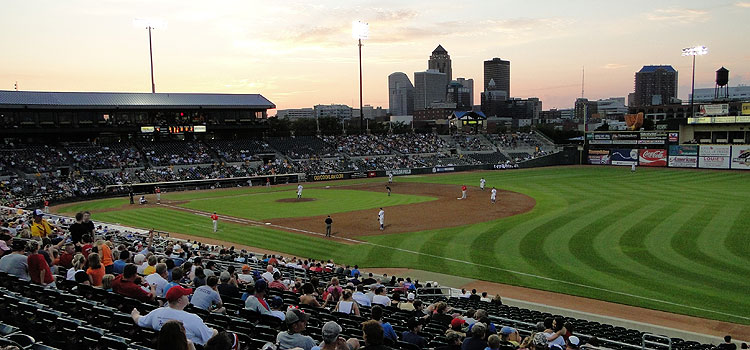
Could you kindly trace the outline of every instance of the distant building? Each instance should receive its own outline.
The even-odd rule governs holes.
[[[382,118],[386,116],[389,110],[384,109],[380,106],[376,107],[369,105],[363,105],[363,117],[366,119],[371,119]],[[355,109],[356,113],[352,112],[354,116],[359,116],[359,111]]]
[[[598,113],[598,105],[596,101],[590,101],[586,98],[577,98],[574,104],[575,116],[579,120],[583,121],[584,118],[588,119],[592,118],[594,114]]]
[[[457,81],[453,81],[448,85],[447,90],[446,101],[450,103],[455,103],[457,109],[462,110],[471,110],[472,106],[471,97],[471,89],[465,86]]]
[[[507,97],[510,98],[511,94],[510,87],[510,61],[503,60],[499,58],[494,58],[490,60],[484,61],[484,91],[490,90],[490,82],[493,81],[495,85],[493,90],[505,91]]]
[[[429,69],[423,72],[414,72],[414,78],[415,90],[414,111],[426,109],[434,102],[444,102],[446,97],[446,87],[448,83],[446,74],[434,69]]]
[[[450,115],[457,109],[454,108],[432,108],[421,110],[414,111],[413,120],[418,121],[428,121],[443,120],[447,120]]]
[[[299,119],[304,118],[315,118],[315,112],[313,108],[300,108],[298,109],[292,109],[278,110],[276,116],[278,118],[287,118],[291,120]]]
[[[451,83],[452,79],[452,74],[451,59],[447,51],[440,45],[432,52],[432,53],[428,61],[428,69],[434,69],[446,74],[446,81]]]
[[[740,85],[741,86],[730,87],[728,88],[729,92],[728,100],[733,101],[750,101],[750,86],[746,86]],[[700,102],[702,103],[707,102],[711,102],[715,100],[715,88],[701,88],[699,89],[695,89],[695,98],[694,102]],[[721,100],[727,100],[722,98]]]
[[[503,90],[498,90],[494,81],[494,79],[490,79],[484,92],[481,93],[481,110],[485,115],[489,117],[493,117],[498,116],[499,110],[503,108],[504,102],[509,99],[507,91]]]
[[[329,105],[318,105],[314,106],[314,114],[316,118],[324,118],[331,117],[339,119],[350,119],[353,115],[353,111],[351,107],[346,105],[334,104]],[[359,117],[359,114],[356,115]]]
[[[597,112],[601,118],[612,119],[623,117],[628,112],[628,108],[625,104],[625,97],[614,97],[606,99],[600,99],[596,101],[597,107]]]
[[[678,90],[678,73],[672,66],[666,65],[658,65],[654,66],[645,66],[635,74],[635,85],[632,106],[642,106],[668,104],[676,102]]]
[[[522,119],[534,124],[539,122],[542,111],[542,102],[537,98],[534,97],[526,99],[515,98],[506,100],[502,100],[495,103],[489,104],[491,111],[495,114],[489,115],[483,110],[484,114],[489,118],[491,117],[504,118],[512,118],[514,126],[518,126],[517,120]]]
[[[405,73],[400,72],[396,72],[388,75],[389,103],[389,110],[392,115],[412,115],[414,108],[415,89],[408,77]]]
[[[470,97],[469,106],[473,106],[474,104],[474,80],[472,79],[468,79],[460,77],[455,80],[459,83],[464,87],[469,89],[469,95]]]

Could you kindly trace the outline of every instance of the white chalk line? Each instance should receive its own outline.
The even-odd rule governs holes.
[[[453,258],[426,253],[364,241],[343,237],[335,237],[338,239],[348,241],[357,244],[362,244],[369,245],[381,248],[390,249],[406,253],[430,257],[473,266],[495,270],[526,277],[534,278],[552,282],[564,284],[587,289],[610,293],[637,299],[644,300],[674,306],[721,315],[747,320],[750,320],[750,317],[742,316],[724,312],[668,301],[605,288],[587,285],[519,271],[502,268]],[[326,236],[321,233],[274,224],[266,225],[262,222],[246,219],[227,217],[225,221],[248,224],[256,226],[267,226],[324,237]],[[180,210],[186,210],[192,212],[197,215],[209,217],[209,213],[191,209],[162,204],[162,205]]]

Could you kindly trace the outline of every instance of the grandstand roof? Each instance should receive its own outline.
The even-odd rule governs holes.
[[[0,107],[10,107],[81,108],[114,107],[123,108],[184,108],[195,107],[236,108],[267,109],[276,108],[274,104],[260,94],[221,94],[199,93],[131,93],[109,92],[51,92],[29,91],[6,91],[0,90]]]

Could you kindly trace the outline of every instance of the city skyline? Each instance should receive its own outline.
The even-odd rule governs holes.
[[[12,90],[17,80],[20,90],[59,91],[150,91],[147,30],[133,28],[132,22],[135,17],[163,18],[169,27],[153,31],[156,92],[261,93],[282,109],[308,107],[318,104],[358,105],[357,46],[350,33],[352,19],[370,23],[370,37],[363,46],[364,104],[388,107],[388,74],[404,71],[412,80],[412,73],[426,70],[430,53],[440,44],[452,55],[452,75],[482,81],[483,61],[498,57],[512,62],[511,97],[540,97],[546,108],[571,108],[581,89],[581,68],[586,67],[586,97],[592,100],[626,96],[633,91],[634,74],[644,65],[670,65],[679,71],[678,97],[686,101],[689,95],[691,59],[679,56],[682,48],[699,44],[708,46],[709,54],[698,58],[696,68],[696,88],[713,87],[715,70],[722,66],[730,70],[730,86],[750,83],[750,50],[743,35],[750,27],[743,19],[750,13],[750,1],[727,1],[707,3],[698,1],[572,2],[491,3],[434,1],[429,2],[361,1],[353,5],[330,2],[314,3],[291,1],[264,7],[260,1],[225,2],[221,6],[200,2],[122,0],[60,2],[47,1],[11,3],[0,15],[1,36],[5,54],[0,65],[0,90]],[[478,102],[481,89],[474,89],[474,100]]]

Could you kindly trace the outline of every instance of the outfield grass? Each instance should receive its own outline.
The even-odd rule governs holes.
[[[746,295],[750,287],[750,260],[747,229],[750,224],[750,201],[745,190],[750,173],[639,168],[635,174],[623,167],[594,167],[560,168],[549,168],[418,177],[397,177],[395,181],[477,185],[481,175],[487,179],[487,185],[527,194],[538,202],[532,211],[520,215],[467,226],[410,233],[362,237],[369,243],[354,246],[258,227],[246,227],[223,223],[218,237],[210,232],[210,221],[191,214],[160,208],[147,208],[96,214],[95,219],[217,238],[313,258],[332,258],[341,263],[358,264],[363,267],[407,267],[594,298],[632,305],[750,325],[750,299]],[[209,199],[227,210],[237,207],[238,197],[260,201],[266,195]],[[297,215],[318,215],[295,206]],[[339,198],[343,210],[352,210]]]
[[[116,208],[129,204],[129,198],[125,197],[120,198],[114,198],[97,200],[85,202],[78,203],[74,203],[60,207],[56,211],[60,213],[68,214],[73,215],[78,212],[87,211]]]

